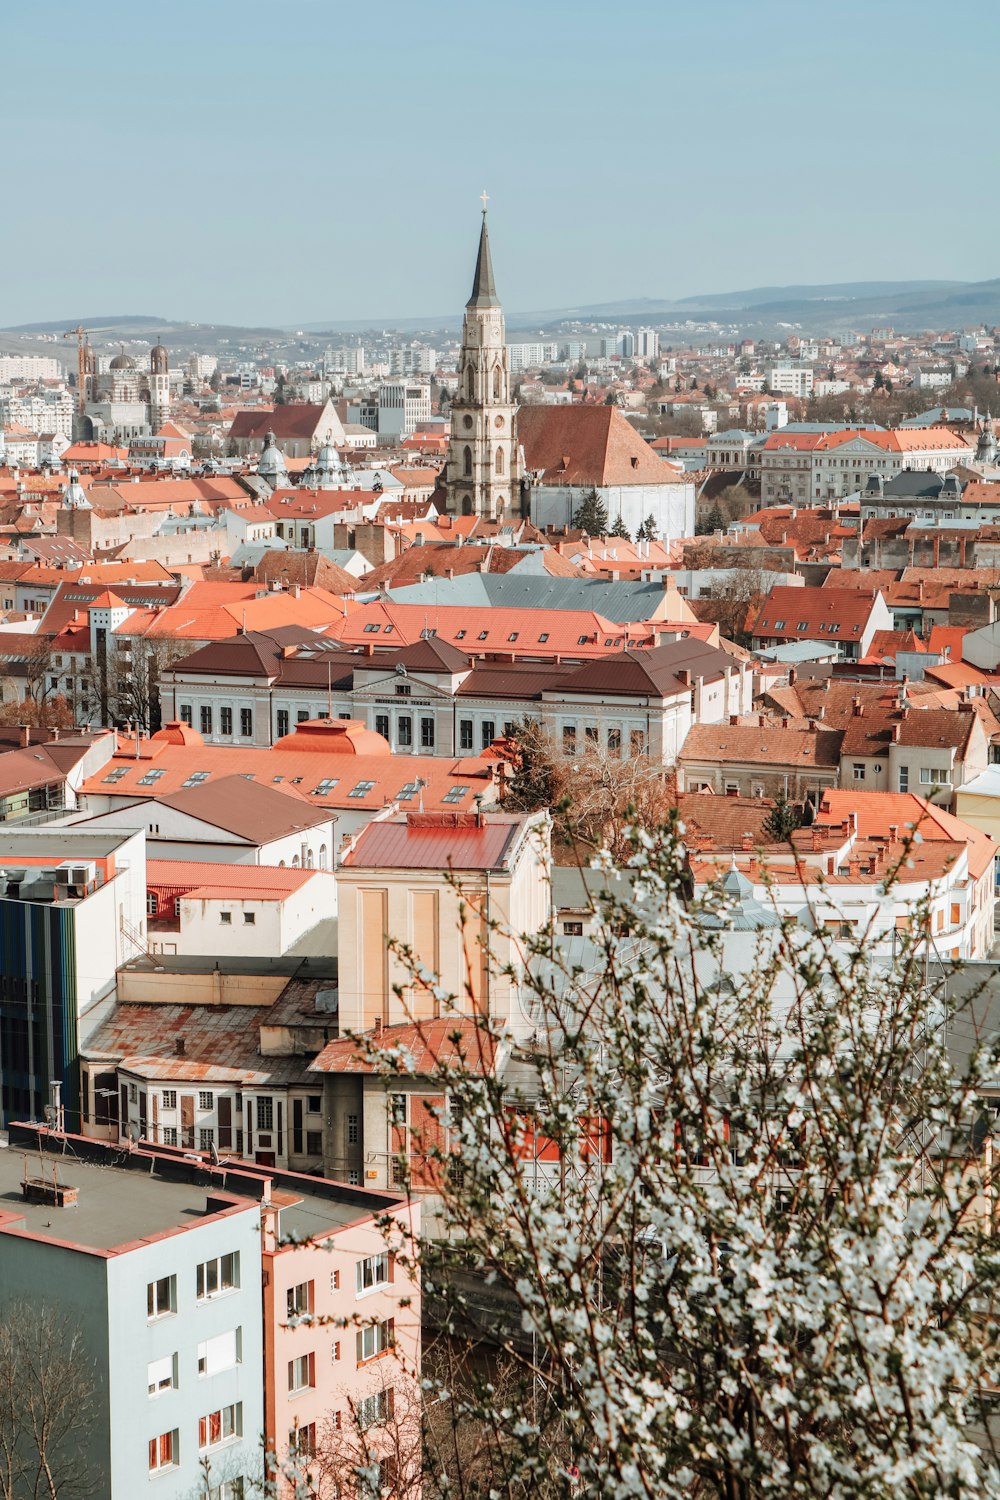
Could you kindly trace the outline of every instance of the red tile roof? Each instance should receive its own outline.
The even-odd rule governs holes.
[[[517,433],[528,471],[540,471],[542,485],[585,486],[672,485],[690,482],[675,472],[646,443],[617,407],[586,406],[524,405],[517,412]]]
[[[413,1076],[426,1076],[440,1066],[460,1066],[463,1071],[484,1074],[492,1071],[496,1054],[496,1043],[492,1036],[471,1019],[441,1018],[421,1023],[407,1023],[385,1027],[370,1039],[374,1047],[392,1049],[398,1066]],[[349,1036],[328,1043],[309,1066],[309,1071],[319,1073],[373,1073],[381,1067],[376,1058],[367,1055],[363,1044]]]

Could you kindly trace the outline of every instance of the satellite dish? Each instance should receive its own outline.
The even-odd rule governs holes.
[[[216,1166],[220,1164],[220,1159],[218,1151],[214,1141],[214,1140],[210,1142],[210,1153],[212,1164]]]
[[[395,669],[396,674],[405,678],[408,674],[407,669],[405,664],[401,662],[397,662]]]

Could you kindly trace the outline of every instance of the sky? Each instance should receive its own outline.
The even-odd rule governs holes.
[[[665,0],[439,0],[422,5],[395,0],[169,0],[52,0],[4,8],[0,129],[14,146],[0,227],[0,325],[127,313],[257,326],[455,315],[469,294],[482,190],[488,191],[496,280],[508,317],[628,298],[670,298],[763,285],[877,279],[984,279],[1000,274],[993,160],[999,100],[990,69],[1000,43],[998,0]]]

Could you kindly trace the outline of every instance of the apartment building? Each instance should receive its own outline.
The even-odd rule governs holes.
[[[392,1473],[395,1411],[411,1409],[420,1371],[420,1285],[407,1266],[420,1211],[400,1197],[234,1162],[211,1163],[171,1149],[136,1148],[128,1152],[80,1137],[15,1124],[9,1151],[0,1152],[0,1311],[24,1299],[69,1320],[80,1336],[81,1373],[92,1381],[94,1411],[78,1440],[94,1493],[108,1500],[133,1500],[144,1495],[172,1500],[247,1500],[268,1482],[287,1500],[313,1484],[317,1459],[331,1431],[360,1417],[374,1452],[384,1454],[387,1480],[413,1478]]]
[[[0,831],[0,1106],[3,1123],[15,1119],[40,1119],[54,1101],[56,1085],[64,1108],[78,1120],[79,1102],[78,1073],[79,1039],[96,1007],[115,992],[117,967],[144,949],[147,918],[144,833],[125,830],[86,832],[50,826]]]

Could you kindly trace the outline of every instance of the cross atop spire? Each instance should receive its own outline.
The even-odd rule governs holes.
[[[484,218],[487,212],[488,196],[485,189],[481,195],[482,211]]]
[[[493,273],[488,235],[486,202],[488,202],[485,191],[482,196],[483,203],[481,232],[472,293],[467,304],[467,309],[479,309],[499,307]]]

